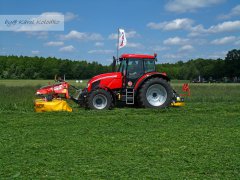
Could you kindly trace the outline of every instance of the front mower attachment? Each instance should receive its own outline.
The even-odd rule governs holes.
[[[72,109],[65,100],[59,99],[53,99],[50,101],[46,101],[42,99],[36,99],[34,105],[35,112],[42,112],[59,111],[63,111],[72,112]]]
[[[72,109],[68,104],[66,100],[68,99],[72,100],[76,103],[79,104],[79,96],[81,95],[82,91],[82,90],[75,87],[71,85],[68,82],[64,81],[63,82],[59,82],[52,85],[50,85],[42,87],[36,91],[36,96],[39,98],[35,99],[34,106],[35,112],[40,112],[59,111],[63,111],[72,112]],[[71,87],[75,92],[74,96],[69,92]]]

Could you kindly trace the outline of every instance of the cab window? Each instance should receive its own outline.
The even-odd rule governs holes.
[[[127,65],[126,60],[122,60],[118,71],[119,72],[123,73],[125,76],[126,71],[126,67]]]
[[[143,69],[142,60],[134,59],[129,59],[128,64],[128,74],[130,78],[136,78],[142,75],[143,73]]]
[[[144,60],[144,63],[145,73],[152,72],[156,71],[155,70],[155,61],[153,60]]]

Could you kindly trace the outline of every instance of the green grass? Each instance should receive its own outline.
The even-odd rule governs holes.
[[[79,108],[75,104],[73,113],[58,112],[50,113],[33,113],[33,100],[37,82],[32,86],[27,86],[28,82],[22,81],[23,86],[13,87],[13,84],[1,81],[0,92],[0,179],[10,179],[14,178],[27,179],[55,178],[60,179],[238,179],[240,175],[240,143],[239,139],[240,133],[240,84],[191,84],[192,97],[186,99],[186,106],[181,108],[170,108],[161,110],[130,108],[118,108],[108,111],[93,111]],[[181,86],[175,81],[172,85],[180,92]]]

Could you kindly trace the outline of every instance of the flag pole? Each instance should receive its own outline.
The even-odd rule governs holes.
[[[117,44],[117,63],[119,59],[118,55],[119,57],[119,27],[118,30],[116,31],[118,31]]]

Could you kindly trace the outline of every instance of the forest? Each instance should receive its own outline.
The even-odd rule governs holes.
[[[54,57],[46,57],[48,58],[40,57],[15,56],[0,56],[0,79],[53,79],[55,75],[65,75],[69,79],[88,79],[98,74],[109,72],[111,72],[112,68],[111,65],[103,65],[97,62],[89,62],[85,60],[81,61],[76,61],[65,59],[58,59]],[[199,76],[206,80],[222,81],[227,78],[229,81],[233,81],[237,82],[240,81],[240,49],[234,49],[229,51],[226,55],[225,59],[219,59],[215,60],[211,59],[192,59],[186,62],[179,60],[178,62],[174,63],[157,64],[157,71],[162,72],[166,72],[171,79],[188,80],[193,80],[198,78]]]
[[[157,65],[157,69],[158,71],[167,72],[168,75],[173,79],[188,80],[192,80],[197,79],[200,75],[202,79],[204,79],[208,81],[232,81],[236,82],[240,81],[240,50],[234,49],[227,53],[225,59],[215,59],[217,60],[209,59],[204,59],[200,58],[192,60],[186,61],[188,62],[179,61],[174,64],[161,64]]]

